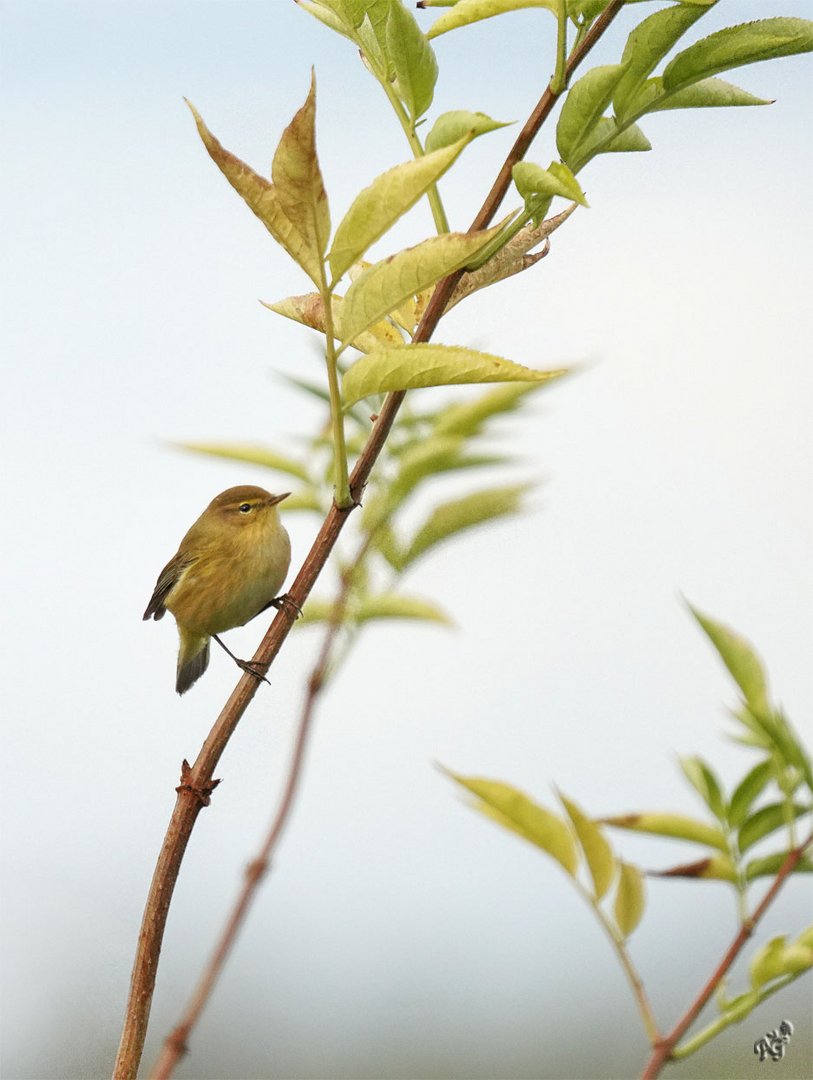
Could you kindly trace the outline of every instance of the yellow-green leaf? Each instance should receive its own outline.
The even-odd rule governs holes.
[[[269,447],[260,444],[240,443],[179,442],[174,445],[182,449],[196,453],[255,464],[294,476],[305,481],[309,480],[308,470],[299,462]],[[287,503],[282,507],[287,510]]]
[[[615,827],[656,835],[660,835],[703,844],[727,852],[728,848],[727,841],[721,829],[685,815],[657,812],[647,812],[615,816],[602,819],[602,823]]]
[[[578,203],[584,206],[588,205],[582,189],[568,166],[559,162],[552,162],[547,170],[535,164],[522,161],[513,166],[512,176],[520,194],[526,201],[538,197],[550,198],[554,196],[560,196]]]
[[[395,593],[366,596],[354,611],[354,620],[360,623],[373,620],[390,619],[404,619],[429,621],[449,626],[454,624],[448,615],[432,602],[418,597]]]
[[[639,924],[645,908],[645,897],[643,877],[638,869],[630,864],[622,862],[620,866],[620,872],[614,908],[614,913],[617,926],[625,938],[629,937]]]
[[[263,306],[276,313],[325,334],[324,302],[319,292],[290,297],[273,303],[259,301]],[[365,331],[353,337],[352,346],[362,352],[370,352],[379,349],[384,345],[396,345],[403,344],[403,337],[388,321],[381,321],[371,326]],[[334,338],[340,340],[338,329],[342,316],[343,298],[334,294],[332,297],[333,327]]]
[[[497,227],[472,234],[450,233],[430,238],[411,248],[402,251],[369,267],[351,285],[344,299],[341,318],[341,336],[344,341],[348,341],[396,309],[405,301],[468,263],[502,227]]]
[[[512,122],[501,122],[494,120],[482,112],[473,112],[466,110],[454,110],[440,114],[425,140],[425,150],[430,152],[452,144],[467,135],[475,137],[508,125]]]
[[[312,76],[310,91],[305,103],[284,131],[273,159],[272,178],[282,210],[304,239],[315,261],[319,264],[326,250],[330,235],[330,219],[328,203],[316,152],[315,127],[315,76]]]
[[[466,25],[512,11],[527,8],[543,8],[556,14],[562,0],[459,0],[453,7],[438,18],[426,34],[429,39],[434,38],[442,34]]]
[[[349,369],[343,378],[343,396],[346,404],[352,404],[369,395],[393,391],[445,385],[478,384],[501,382],[543,382],[560,377],[567,372],[563,369],[544,371],[531,369],[493,355],[460,347],[429,344],[413,344],[378,350],[356,361]]]
[[[334,280],[338,280],[354,262],[361,258],[371,245],[389,230],[447,170],[461,153],[469,140],[467,135],[453,144],[414,160],[394,167],[376,178],[372,184],[359,193],[339,225],[328,257]]]
[[[406,107],[413,122],[421,117],[431,106],[438,74],[438,65],[432,48],[411,11],[398,1],[390,5],[386,31],[386,50],[394,69],[396,89]]]
[[[609,104],[614,90],[625,71],[625,64],[599,66],[590,70],[573,84],[567,95],[557,124],[556,135],[557,148],[562,159],[569,162],[576,157],[579,146],[584,142],[589,132],[598,124]]]
[[[503,783],[482,778],[466,777],[444,770],[455,781],[475,796],[474,808],[543,850],[554,858],[570,876],[575,876],[578,866],[578,856],[573,835],[565,822],[556,815],[534,802],[518,789]]]
[[[791,944],[787,943],[785,935],[780,935],[771,939],[755,953],[749,965],[752,986],[756,989],[784,975],[799,973],[813,966],[813,948],[808,944],[804,935]]]
[[[747,640],[726,626],[717,622],[690,605],[689,609],[709,638],[734,679],[739,686],[751,710],[756,713],[768,712],[770,708],[769,703],[766,677],[763,666],[756,652]]]
[[[704,79],[681,90],[669,93],[663,92],[662,79],[657,78],[647,81],[640,93],[646,94],[652,103],[647,105],[646,112],[653,112],[688,108],[741,107],[768,105],[774,103],[769,99],[763,99],[728,82],[718,78]],[[637,96],[631,104],[636,110],[641,99]]]
[[[650,876],[665,877],[671,877],[727,881],[732,883],[737,881],[737,873],[731,858],[727,855],[715,855],[688,863],[678,865],[662,871],[650,872]]]
[[[519,512],[522,498],[528,489],[528,485],[514,485],[498,488],[481,490],[464,497],[440,504],[432,511],[424,524],[417,532],[411,542],[401,554],[401,567],[405,568],[437,544],[466,529]]]
[[[578,838],[593,881],[595,898],[600,901],[610,888],[616,872],[616,862],[611,846],[598,825],[593,821],[573,802],[559,792],[559,797],[570,819]]]
[[[192,104],[187,101],[202,140],[210,156],[226,178],[275,239],[318,286],[320,277],[320,262],[304,236],[284,212],[276,190],[270,181],[255,172],[247,164],[225,149],[205,125],[200,115]]]
[[[469,436],[478,434],[486,422],[493,417],[517,410],[528,395],[544,387],[547,384],[529,383],[515,383],[495,387],[469,401],[453,403],[439,411],[434,417],[434,431],[439,435],[456,435]]]

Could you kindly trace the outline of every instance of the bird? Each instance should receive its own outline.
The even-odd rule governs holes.
[[[277,595],[288,573],[291,555],[290,538],[280,519],[278,506],[291,492],[275,495],[257,486],[246,485],[229,488],[217,495],[185,534],[175,555],[161,571],[142,620],[160,620],[167,610],[175,617],[180,639],[176,676],[176,692],[183,695],[207,671],[210,639],[214,639],[242,669],[264,680],[264,676],[249,662],[238,659],[221,640],[218,634],[245,624],[272,605],[278,609],[290,598]]]

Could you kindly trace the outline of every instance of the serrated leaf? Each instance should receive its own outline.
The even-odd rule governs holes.
[[[543,382],[560,377],[566,373],[564,369],[546,371],[534,370],[495,356],[460,347],[429,344],[413,344],[379,350],[359,359],[350,368],[343,378],[343,393],[345,404],[352,404],[369,395],[395,391],[444,385],[481,384],[499,382]]]
[[[568,166],[558,162],[552,162],[548,169],[529,162],[521,161],[512,168],[512,177],[519,193],[526,202],[537,197],[549,197],[560,196],[578,203],[584,206],[588,205],[581,187]]]
[[[514,486],[482,490],[467,496],[441,504],[433,510],[424,524],[417,532],[402,555],[402,567],[406,567],[439,543],[464,530],[520,511],[522,497],[527,490],[527,484]]]
[[[306,239],[283,211],[277,192],[271,181],[259,175],[244,162],[225,149],[206,126],[194,106],[187,99],[186,103],[192,113],[200,136],[210,156],[231,185],[265,226],[274,238],[318,286],[320,278],[320,263]]]
[[[578,857],[574,838],[566,823],[559,817],[533,801],[521,791],[507,784],[482,778],[466,777],[444,770],[448,776],[476,797],[474,808],[543,850],[558,862],[571,877],[575,876],[578,866]]]
[[[645,895],[643,878],[639,870],[631,864],[620,862],[620,871],[614,907],[614,913],[616,924],[623,935],[626,939],[632,934],[640,922],[645,909]]]
[[[322,297],[318,292],[284,298],[275,302],[259,301],[263,306],[274,312],[324,334],[326,330],[324,302]],[[403,337],[388,321],[381,321],[367,327],[365,331],[354,336],[351,343],[353,347],[364,353],[375,351],[383,345],[403,345]],[[344,300],[340,295],[332,294],[331,305],[333,316],[333,335],[336,340],[341,340],[338,330],[341,324]]]
[[[681,90],[666,94],[662,87],[662,79],[658,78],[649,81],[641,90],[655,101],[646,107],[646,112],[650,113],[675,109],[691,108],[736,107],[768,105],[774,103],[769,99],[762,99],[730,83],[718,78],[704,79]],[[634,108],[638,107],[639,99],[632,103]]]
[[[356,197],[338,227],[328,256],[334,280],[338,280],[352,264],[362,257],[372,244],[389,230],[451,166],[469,141],[468,137],[414,160],[397,166],[380,175]]]
[[[470,262],[476,255],[499,231],[501,226],[471,234],[450,233],[430,238],[375,264],[358,276],[345,295],[341,316],[341,332],[344,341],[355,339],[357,335],[396,309],[405,301]]]
[[[434,418],[433,431],[439,435],[455,435],[468,437],[479,434],[486,422],[491,418],[514,411],[521,406],[528,395],[545,387],[547,383],[509,383],[486,392],[470,401],[454,403],[440,410]]]
[[[501,122],[494,120],[482,112],[473,112],[466,110],[453,110],[441,114],[436,120],[425,141],[425,150],[429,152],[448,146],[468,135],[473,138],[508,125],[513,122]]]
[[[387,52],[394,69],[397,93],[406,106],[413,123],[423,115],[431,105],[438,74],[438,65],[432,48],[411,12],[404,7],[399,0],[390,5],[386,34]]]
[[[320,263],[326,250],[330,235],[330,217],[327,198],[316,152],[315,128],[316,92],[315,76],[312,74],[311,86],[305,102],[283,133],[273,159],[272,178],[282,210],[303,238],[316,262]]]
[[[758,713],[770,711],[766,677],[761,661],[753,648],[747,640],[726,626],[713,620],[689,604],[689,609],[714,646],[732,676],[742,691],[745,699],[752,711]]]
[[[793,804],[788,806],[780,801],[761,808],[743,822],[738,833],[738,847],[742,854],[766,836],[779,829],[787,826],[788,822],[810,812],[811,807],[801,804]]]
[[[362,623],[374,620],[391,619],[404,619],[428,621],[450,626],[454,623],[445,612],[433,603],[422,598],[396,593],[387,593],[365,597],[354,611],[355,621]]]
[[[255,464],[294,476],[307,482],[309,478],[308,469],[299,462],[271,448],[258,444],[239,443],[179,442],[174,444],[179,448],[196,453]]]
[[[557,150],[564,161],[575,159],[578,148],[602,117],[610,102],[616,86],[625,72],[625,64],[599,66],[592,69],[573,84],[568,92],[557,124],[556,135]]]
[[[649,876],[664,877],[671,877],[734,882],[738,880],[735,866],[729,856],[720,854],[678,865],[662,871],[651,872]]]
[[[726,803],[718,780],[710,766],[698,756],[679,758],[679,763],[684,774],[689,781],[718,820],[725,820]]]
[[[676,5],[651,14],[632,30],[627,40],[622,56],[622,62],[626,69],[613,94],[614,111],[619,122],[623,122],[633,111],[629,106],[644,82],[658,64],[671,50],[675,44],[697,20],[705,14],[705,9],[681,5]]]
[[[680,53],[668,64],[663,73],[663,85],[666,90],[677,90],[726,70],[760,61],[807,52],[813,50],[813,21],[796,18],[779,17],[755,21],[722,29],[695,43]]]
[[[737,828],[746,818],[751,806],[767,785],[775,776],[775,768],[771,760],[766,760],[755,765],[738,785],[731,797],[728,810],[728,819],[732,827]]]
[[[458,0],[454,7],[439,17],[426,34],[430,39],[450,31],[489,18],[512,11],[527,8],[543,8],[556,14],[560,0]]]
[[[681,814],[654,812],[648,812],[614,816],[601,819],[604,824],[619,828],[656,835],[668,836],[676,839],[699,843],[727,852],[728,848],[725,836],[720,828]]]
[[[593,882],[595,899],[600,901],[608,891],[616,874],[616,861],[611,846],[598,825],[583,813],[579,807],[560,792],[559,797],[572,823],[584,855]]]
[[[750,860],[745,867],[745,880],[749,881],[768,876],[775,877],[790,852],[785,850]],[[803,856],[799,861],[794,869],[793,873],[813,873],[813,861],[807,856]]]

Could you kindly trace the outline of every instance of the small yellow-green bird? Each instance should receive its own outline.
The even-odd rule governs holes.
[[[236,486],[219,494],[186,533],[176,554],[162,571],[142,619],[160,620],[168,609],[175,617],[180,637],[176,684],[177,693],[183,694],[199,679],[208,666],[210,637],[214,639],[242,669],[263,678],[249,662],[238,659],[221,641],[217,634],[245,624],[270,606],[279,608],[286,598],[277,595],[289,570],[291,553],[289,535],[280,520],[278,506],[290,493],[274,495],[256,486]]]

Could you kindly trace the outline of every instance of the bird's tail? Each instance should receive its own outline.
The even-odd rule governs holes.
[[[180,644],[177,667],[176,690],[178,694],[183,694],[199,679],[208,667],[209,659],[209,636],[194,634],[179,625]]]

